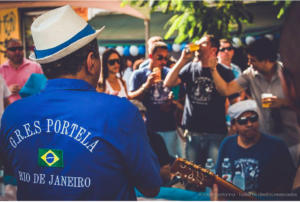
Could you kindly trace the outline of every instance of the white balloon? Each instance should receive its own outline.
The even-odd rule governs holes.
[[[98,51],[99,49],[99,54],[102,55],[106,49],[105,47],[101,46],[99,46]]]
[[[263,36],[265,36],[265,37],[272,41],[274,38],[275,37],[271,34],[267,34]]]
[[[233,47],[237,48],[241,47],[242,43],[240,39],[241,38],[235,37],[233,37],[232,40],[233,44],[232,42]]]
[[[123,56],[124,49],[123,46],[117,46],[116,49],[118,53],[122,56]]]
[[[175,52],[179,52],[181,47],[180,44],[173,44],[172,46],[172,50]]]
[[[132,56],[137,56],[139,51],[137,46],[133,45],[131,45],[129,51]]]
[[[248,45],[256,40],[255,39],[253,36],[247,36],[245,39],[245,43]]]

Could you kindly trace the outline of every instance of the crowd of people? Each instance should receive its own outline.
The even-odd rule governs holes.
[[[160,36],[151,37],[148,42],[148,59],[132,60],[121,56],[118,51],[112,48],[108,49],[100,56],[96,39],[103,29],[95,30],[80,17],[68,5],[50,11],[35,19],[31,28],[35,51],[28,59],[24,58],[22,42],[17,39],[10,39],[5,44],[8,61],[0,66],[0,114],[2,115],[0,137],[0,149],[1,161],[5,169],[6,194],[3,199],[24,200],[136,200],[135,188],[147,197],[153,197],[157,195],[161,186],[169,186],[172,179],[170,168],[176,157],[181,157],[204,167],[209,158],[216,164],[216,175],[223,176],[222,164],[226,158],[230,160],[232,176],[238,171],[244,176],[244,191],[252,193],[259,198],[261,194],[270,194],[272,200],[293,199],[289,194],[298,189],[295,178],[300,158],[300,129],[299,118],[291,103],[285,96],[280,75],[284,68],[278,57],[278,51],[271,40],[266,38],[257,39],[246,47],[249,68],[244,69],[233,63],[234,49],[229,39],[219,39],[212,35],[206,34],[192,45],[197,48],[193,51],[189,45],[183,50],[178,60],[170,56],[167,45]],[[32,73],[44,74],[48,79],[46,87],[38,94],[22,99],[18,94]],[[188,185],[183,188],[202,192]]]

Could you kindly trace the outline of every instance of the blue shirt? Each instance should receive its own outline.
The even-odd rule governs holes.
[[[20,100],[10,105],[4,113],[1,126],[0,145],[2,158],[5,157],[5,164],[8,172],[16,177],[18,186],[17,196],[18,200],[136,200],[134,189],[135,185],[145,189],[158,187],[162,184],[159,172],[159,163],[148,142],[145,125],[137,108],[124,98],[122,99],[114,96],[96,92],[94,88],[85,81],[73,79],[54,79],[49,80],[44,91],[37,95]]]
[[[246,149],[241,147],[237,144],[237,135],[226,137],[221,144],[216,166],[216,171],[219,176],[222,176],[221,164],[225,158],[229,158],[232,166],[232,173],[234,174],[236,170],[242,171],[245,177],[245,190],[248,192],[264,193],[271,192],[269,193],[280,192],[282,193],[290,191],[293,181],[295,170],[292,160],[287,147],[283,141],[276,137],[262,134],[261,138],[256,144],[251,147]]]
[[[162,81],[151,86],[144,94],[142,101],[147,109],[147,122],[153,131],[158,132],[172,131],[176,130],[176,123],[174,114],[175,106],[170,103],[168,96],[171,90],[167,87],[163,87],[163,81],[168,73],[169,69],[170,68],[164,67],[161,72]],[[130,80],[129,91],[136,91],[146,82],[148,77],[152,72],[149,67],[144,67],[146,68],[139,69],[133,72]]]

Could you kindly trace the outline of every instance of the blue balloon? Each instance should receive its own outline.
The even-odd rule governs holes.
[[[259,35],[254,38],[257,40],[262,38],[263,37]]]
[[[139,45],[141,46],[138,46],[139,53],[140,55],[144,55],[145,53],[145,46],[143,45]]]
[[[170,53],[172,50],[172,44],[167,44],[168,50]]]
[[[274,38],[280,38],[280,32],[279,34],[278,32],[274,34]]]
[[[123,55],[125,56],[129,56],[130,54],[130,50],[129,52],[130,47],[129,46],[125,46],[124,48]]]
[[[186,42],[185,42],[181,44],[180,50],[181,50],[182,52],[183,48],[184,50],[187,44]]]

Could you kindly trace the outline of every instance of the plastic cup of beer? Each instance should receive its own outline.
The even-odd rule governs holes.
[[[200,48],[200,46],[194,43],[190,43],[192,44],[188,44],[188,48],[190,52],[194,52],[199,50]]]
[[[270,93],[262,93],[261,96],[262,107],[265,108],[270,108],[270,107],[272,103],[272,99],[270,99],[274,96]]]
[[[161,69],[159,67],[155,67],[154,66],[153,71],[156,75],[154,81],[156,83],[160,82],[161,80]]]

